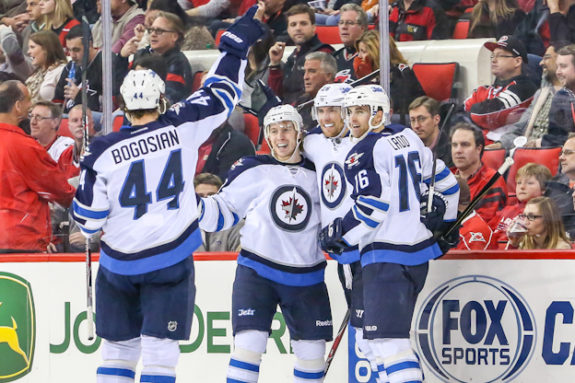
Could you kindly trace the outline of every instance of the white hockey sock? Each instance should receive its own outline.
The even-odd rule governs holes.
[[[179,349],[178,341],[165,338],[157,338],[149,336],[142,336],[142,358],[143,366],[140,379],[140,383],[175,383],[176,379],[176,367],[180,352]]]
[[[261,355],[265,350],[268,336],[267,332],[252,330],[238,332],[234,338],[234,350],[231,356],[227,374],[227,383],[257,383],[259,376],[259,369],[261,361]]]
[[[98,368],[97,371],[97,383],[133,383],[135,376],[135,366],[127,362],[118,360],[111,360],[103,362]]]
[[[101,350],[103,360],[97,370],[97,383],[134,383],[136,366],[140,357],[140,338],[135,338],[124,341],[113,341],[103,340]]]
[[[414,383],[423,381],[423,373],[418,358],[411,348],[409,339],[378,339],[370,341],[370,346],[377,357],[378,367],[380,371],[380,379],[386,379],[382,373],[381,366],[386,366],[384,370],[390,383],[403,383],[407,382]]]
[[[325,341],[321,340],[307,341],[308,340],[291,341],[294,353],[296,356],[296,362],[294,368],[294,383],[319,383],[323,382],[325,366],[325,362],[324,358],[325,352]]]

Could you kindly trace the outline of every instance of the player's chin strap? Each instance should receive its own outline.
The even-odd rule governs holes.
[[[357,138],[352,137],[354,135],[350,136],[352,142],[358,142],[364,139],[370,132],[375,131],[381,128],[385,124],[386,118],[382,118],[381,122],[377,125],[373,125],[373,120],[376,116],[371,116],[368,123],[369,125],[369,129],[361,136]],[[386,117],[385,115],[382,117]]]

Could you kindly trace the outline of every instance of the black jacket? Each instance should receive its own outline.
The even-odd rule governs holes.
[[[572,5],[565,16],[558,12],[550,14],[548,19],[550,30],[551,37],[551,41],[558,41],[563,40],[568,41],[571,43],[575,43],[575,5]]]

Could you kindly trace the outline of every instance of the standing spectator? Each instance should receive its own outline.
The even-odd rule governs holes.
[[[61,120],[61,108],[57,105],[48,101],[38,101],[33,105],[29,115],[31,132],[30,135],[37,140],[40,145],[45,148],[55,162],[58,162],[61,155],[68,147],[74,144],[74,140],[69,137],[59,136],[58,131]]]
[[[547,182],[545,196],[550,197],[555,203],[559,210],[565,227],[571,238],[575,238],[575,210],[573,204],[573,194],[575,190],[575,133],[570,133],[562,148],[559,158],[560,163],[561,173],[555,176],[551,182]]]
[[[428,40],[443,39],[448,38],[449,30],[446,16],[442,8],[433,0],[398,0],[391,5],[391,9],[389,17],[389,32],[391,37],[398,41]]]
[[[179,48],[185,33],[185,27],[180,18],[173,14],[166,12],[160,12],[153,22],[152,27],[148,28],[148,32],[150,35],[150,45],[147,47],[134,52],[137,47],[137,43],[143,36],[137,35],[126,44],[121,52],[122,57],[126,57],[135,52],[134,61],[137,61],[140,57],[152,54],[161,54],[165,60],[167,65],[166,88],[166,95],[169,101],[173,104],[185,98],[191,93],[192,85],[192,69],[188,60]]]
[[[80,90],[83,68],[83,58],[84,50],[82,25],[73,27],[66,37],[67,41],[67,50],[69,51],[71,61],[67,63],[59,78],[53,98],[53,102],[63,105],[64,112],[68,112],[73,106],[82,103],[82,98]],[[86,69],[88,108],[95,112],[101,112],[103,107],[101,102],[103,85],[102,72],[102,52],[93,47],[91,36],[89,36],[88,64]],[[112,74],[113,80],[113,88],[112,93],[114,97],[119,94],[119,88],[128,69],[128,64],[127,59],[122,59],[113,53],[112,57],[114,70]]]
[[[480,38],[493,37],[498,39],[505,35],[513,35],[517,27],[525,18],[525,12],[520,8],[516,0],[480,0],[473,8],[471,19],[471,23],[468,38]]]
[[[451,156],[449,135],[445,130],[441,131],[439,127],[441,122],[440,105],[435,99],[427,96],[422,96],[415,99],[409,106],[409,115],[411,127],[423,142],[426,147],[436,151],[437,158],[441,159],[446,165],[449,168],[453,167],[453,162]]]
[[[50,156],[33,138],[25,134],[17,125],[26,118],[30,104],[30,96],[26,87],[18,81],[6,81],[0,85],[0,146],[0,173],[2,177],[0,192],[0,252],[45,252],[51,240],[51,225],[48,201],[53,201],[65,206],[69,205],[74,195],[74,188],[68,184],[64,175]]]
[[[313,102],[308,102],[315,98],[320,88],[325,85],[333,82],[337,69],[336,62],[332,55],[319,51],[307,53],[304,65],[304,89],[305,93],[296,100],[296,105],[308,104],[298,110],[303,120],[304,130],[308,131],[314,128],[317,124],[312,115]]]
[[[269,53],[270,59],[268,84],[274,91],[285,103],[293,104],[304,91],[304,83],[303,81],[305,57],[309,52],[320,51],[328,53],[332,53],[333,49],[330,45],[322,43],[317,36],[315,32],[315,15],[312,9],[308,6],[304,4],[299,4],[290,8],[286,14],[288,25],[288,34],[297,47],[288,58],[286,64],[282,64],[282,59],[286,43],[279,41],[269,49]]]
[[[368,26],[367,17],[363,9],[356,4],[349,3],[342,6],[339,13],[338,27],[340,39],[344,46],[333,53],[337,63],[338,72],[336,75],[336,82],[345,82],[357,79],[354,69],[354,60],[357,56],[356,44],[361,35],[366,31]]]
[[[54,97],[56,86],[66,64],[66,56],[57,36],[52,31],[41,31],[30,36],[28,55],[31,59],[31,63],[36,69],[26,81],[26,85],[28,88],[33,102],[40,100],[44,100],[51,101]]]
[[[549,23],[551,36],[551,40],[554,41],[565,40],[575,44],[575,0],[547,0],[547,4],[549,8],[550,15],[549,16]]]
[[[556,66],[557,51],[564,45],[560,42],[554,42],[547,49],[539,65],[543,68],[543,80],[539,89],[533,97],[533,101],[517,122],[511,125],[505,125],[498,129],[487,134],[488,138],[498,141],[485,147],[496,149],[502,147],[509,151],[513,146],[514,139],[520,136],[527,136],[528,142],[523,146],[528,147],[543,147],[554,146],[548,141],[554,138],[548,134],[550,116],[549,114],[553,98],[555,94],[562,86],[556,74],[557,64]]]
[[[112,26],[112,52],[119,53],[126,42],[134,36],[134,29],[139,24],[143,24],[145,19],[143,10],[138,7],[137,3],[133,0],[110,0],[111,12],[113,21]],[[102,19],[101,16],[92,28],[93,44],[95,48],[99,49],[103,46],[102,27]]]
[[[389,42],[390,64],[390,95],[395,114],[399,116],[400,122],[405,125],[408,115],[409,104],[416,98],[425,94],[417,78],[405,59],[397,47],[392,37],[390,37]],[[354,60],[354,70],[358,78],[362,77],[369,74],[379,68],[380,61],[379,34],[375,31],[367,31],[357,40],[356,45],[358,51],[358,55]]]
[[[215,252],[240,251],[240,230],[245,222],[241,219],[240,222],[229,229],[216,232],[208,232],[201,229],[202,237],[202,244],[195,252]],[[202,198],[206,198],[217,193],[223,184],[221,178],[216,175],[208,173],[200,173],[194,179],[194,188],[197,195]]]
[[[469,186],[472,200],[483,187],[491,178],[495,174],[496,170],[482,164],[481,159],[484,147],[484,138],[481,130],[472,125],[464,123],[458,123],[452,129],[450,138],[451,142],[451,147],[452,159],[456,169],[456,173],[466,180]],[[505,206],[507,198],[507,192],[505,180],[501,176],[493,186],[478,204],[476,208],[477,213],[487,222],[491,220],[497,212]]]
[[[44,17],[45,27],[46,30],[50,30],[57,34],[62,47],[66,47],[66,36],[72,27],[81,24],[78,20],[74,19],[73,11],[70,0],[40,0],[40,6],[41,12]]]
[[[494,83],[490,86],[482,86],[476,89],[469,98],[465,100],[464,106],[465,110],[470,113],[472,121],[483,129],[485,136],[488,131],[496,129],[502,126],[516,122],[525,109],[531,104],[533,96],[537,89],[536,85],[523,73],[523,66],[528,63],[527,53],[522,42],[513,37],[503,36],[496,42],[487,42],[483,45],[492,52],[491,59],[491,72],[496,78]]]

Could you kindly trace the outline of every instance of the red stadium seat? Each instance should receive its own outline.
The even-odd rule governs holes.
[[[196,71],[193,75],[192,89],[192,93],[196,91],[201,87],[201,83],[202,77],[204,73],[203,71]]]
[[[64,136],[74,138],[69,129],[68,119],[66,118],[62,118],[59,128],[58,133],[60,136]]]
[[[459,19],[456,24],[454,30],[452,38],[455,39],[466,39],[468,36],[470,25],[470,20],[468,19]]]
[[[320,41],[326,44],[342,44],[339,34],[339,30],[338,26],[316,26],[316,32]]]
[[[258,147],[260,131],[259,123],[257,117],[253,115],[248,113],[244,113],[244,117],[245,127],[244,133],[248,136],[256,148]]]
[[[427,96],[431,97],[440,102],[452,99],[457,98],[457,89],[455,85],[458,78],[459,70],[459,64],[455,62],[450,62],[448,63],[415,63],[412,68],[415,74]]]
[[[256,153],[259,155],[263,155],[270,154],[271,152],[271,150],[266,140],[264,139],[262,142],[261,148]]]
[[[506,149],[485,149],[482,156],[482,163],[491,168],[497,171],[503,163],[505,159]]]
[[[513,157],[514,163],[509,170],[507,177],[507,184],[508,194],[515,195],[516,180],[515,179],[517,171],[526,164],[530,162],[534,162],[546,166],[554,177],[557,174],[559,166],[559,156],[561,151],[561,147],[554,148],[517,148]]]
[[[122,115],[115,115],[113,121],[113,132],[118,132],[122,126],[124,121],[124,116]]]
[[[219,29],[216,34],[215,41],[214,43],[217,48],[219,45],[220,40],[221,36],[226,30],[227,29]]]

